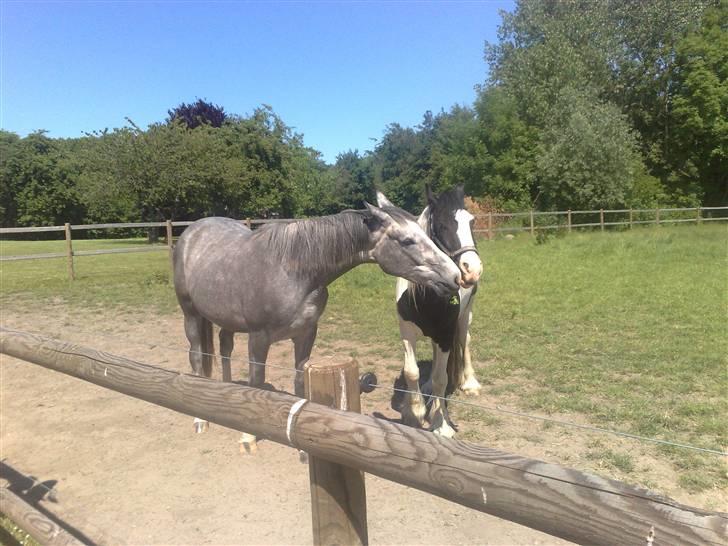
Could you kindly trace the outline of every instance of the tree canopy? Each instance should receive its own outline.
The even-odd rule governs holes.
[[[164,120],[142,129],[130,120],[120,128],[97,132],[73,139],[51,139],[43,130],[23,137],[0,130],[0,222],[2,226],[197,218],[208,215],[243,217],[320,215],[347,208],[359,208],[375,198],[375,187],[384,190],[392,201],[416,213],[422,208],[426,183],[440,191],[462,183],[468,194],[508,210],[713,205],[726,205],[728,195],[728,0],[605,0],[518,0],[512,13],[503,13],[497,42],[485,44],[484,59],[490,70],[486,81],[479,83],[475,103],[426,113],[414,128],[390,122],[372,152],[345,151],[330,165],[265,104],[244,117],[226,112],[223,107],[201,99],[169,109]]]

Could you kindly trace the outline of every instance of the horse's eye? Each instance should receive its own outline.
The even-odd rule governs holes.
[[[415,244],[415,240],[412,238],[407,238],[403,240],[402,243],[405,246],[410,246]]]

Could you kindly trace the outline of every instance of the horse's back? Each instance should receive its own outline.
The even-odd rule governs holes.
[[[207,217],[194,222],[184,231],[175,247],[174,256],[175,261],[180,260],[187,260],[204,251],[208,255],[215,252],[216,247],[224,250],[224,246],[231,243],[240,242],[250,236],[252,232],[241,222],[230,218],[220,217]]]
[[[243,222],[224,217],[208,217],[193,222],[183,233],[178,242],[185,245],[190,241],[197,241],[203,239],[218,239],[222,237],[244,238],[249,236],[252,232]]]
[[[197,280],[207,277],[224,268],[227,262],[233,259],[233,249],[238,249],[252,233],[242,222],[223,217],[207,217],[192,223],[183,233],[175,246],[173,254],[174,276],[174,284],[180,303],[184,299],[189,297],[191,287]]]

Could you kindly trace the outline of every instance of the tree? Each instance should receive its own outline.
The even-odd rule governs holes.
[[[636,140],[624,116],[615,105],[599,100],[581,90],[567,88],[563,91],[552,111],[553,119],[541,135],[537,160],[539,196],[543,209],[584,209],[613,208],[624,205],[633,188],[636,173],[641,165]]]
[[[704,204],[710,206],[721,206],[728,203],[728,34],[728,1],[723,0],[716,6],[706,11],[701,26],[684,37],[676,46],[674,99],[671,114],[671,153],[668,160],[682,187],[688,186],[688,191],[699,182]]]
[[[77,172],[62,141],[49,138],[44,131],[37,131],[21,139],[11,133],[3,132],[0,142],[3,154],[0,168],[2,183],[0,190],[1,206],[3,210],[2,222],[4,226],[18,225],[23,226],[57,225],[67,222],[78,223],[83,220],[85,213],[76,184]]]
[[[357,150],[350,150],[337,156],[336,161],[331,170],[334,178],[333,183],[333,190],[340,208],[363,208],[365,200],[371,203],[375,202],[373,160],[371,155],[361,157]]]
[[[537,158],[540,131],[535,127],[526,123],[519,113],[516,99],[507,93],[502,86],[490,86],[484,88],[480,88],[475,106],[478,117],[479,138],[487,155],[485,170],[483,194],[494,198],[497,204],[507,210],[521,210],[531,208],[538,194],[536,156]]]
[[[432,125],[432,114],[427,112],[421,125],[416,128],[406,128],[396,123],[390,124],[374,152],[374,185],[386,193],[390,200],[399,206],[411,211],[421,210],[424,203],[424,187],[430,171],[430,152]]]
[[[491,161],[484,143],[479,137],[479,126],[475,111],[471,108],[455,105],[448,113],[442,112],[435,117],[430,150],[430,160],[431,170],[426,180],[436,191],[443,191],[459,184],[463,184],[467,195],[482,196],[486,190],[485,180]]]
[[[183,123],[188,129],[193,129],[201,125],[209,125],[213,127],[221,127],[227,118],[224,108],[202,100],[198,98],[196,102],[188,104],[182,103],[173,109],[168,111],[167,123],[172,123],[176,121]]]
[[[613,102],[627,116],[627,120],[639,135],[638,142],[648,175],[656,175],[674,196],[701,193],[699,185],[684,183],[686,177],[679,174],[681,168],[672,161],[675,154],[675,120],[672,113],[679,86],[677,45],[684,36],[700,25],[701,16],[713,2],[709,0],[647,0],[639,2],[628,0],[612,0],[596,3],[584,0],[519,0],[513,13],[504,14],[497,44],[486,44],[486,59],[490,66],[489,88],[500,88],[514,109],[513,117],[537,134],[540,142],[552,121],[560,98],[569,89],[581,90],[596,101],[595,107]],[[533,180],[535,172],[520,174]],[[499,158],[507,153],[494,153]]]
[[[0,227],[11,227],[17,225],[18,209],[18,205],[17,201],[19,178],[17,170],[18,168],[15,156],[19,151],[20,147],[20,137],[16,134],[8,131],[0,130]]]

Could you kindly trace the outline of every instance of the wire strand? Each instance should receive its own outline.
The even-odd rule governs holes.
[[[429,394],[424,394],[420,392],[377,384],[370,384],[374,388],[413,395],[419,395],[479,409],[486,412],[496,412],[518,417],[525,418],[588,431],[618,436],[651,443],[665,445],[678,448],[728,457],[728,452],[710,448],[706,448],[619,431],[575,423],[547,417],[530,414],[496,406],[486,406],[472,402]],[[125,338],[108,334],[94,333],[93,336],[124,342],[127,345],[151,349],[160,348],[180,352],[198,354],[215,357],[221,355],[199,351],[194,351],[181,348],[153,343],[134,343]],[[231,357],[231,361],[258,365],[271,368],[284,370],[289,373],[300,374],[304,371],[290,367],[244,359]],[[57,341],[42,333],[30,332],[41,338],[52,341]]]
[[[375,384],[371,384],[372,387],[391,391],[424,396],[434,398],[453,403],[477,408],[483,411],[487,411],[498,412],[529,419],[538,420],[551,423],[590,431],[615,435],[648,442],[660,444],[724,456],[728,456],[728,452],[684,444],[608,429],[586,425],[540,416],[529,414],[495,406],[488,407],[471,402],[429,394],[418,393],[415,391]]]

